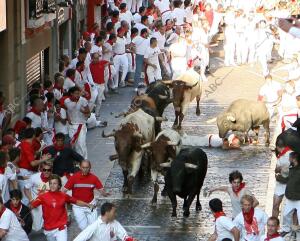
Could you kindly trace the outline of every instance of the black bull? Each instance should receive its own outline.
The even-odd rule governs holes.
[[[196,209],[198,212],[202,209],[199,198],[200,192],[207,172],[207,168],[208,162],[206,153],[202,149],[198,148],[188,148],[180,150],[181,151],[168,169],[166,175],[165,180],[167,192],[172,204],[173,211],[172,212],[172,216],[177,216],[176,210],[177,206],[177,202],[176,195],[184,199],[183,209],[184,211],[184,216],[188,217],[190,213],[189,209],[196,195],[197,196]]]
[[[296,131],[292,129],[289,129],[283,132],[277,137],[276,142],[276,146],[279,141],[283,143],[284,145],[289,147],[294,151],[300,154],[300,132]]]

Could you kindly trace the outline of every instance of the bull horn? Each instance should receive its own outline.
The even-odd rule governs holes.
[[[109,134],[105,134],[103,129],[102,134],[103,139],[104,138],[111,137],[115,135],[115,130],[114,130]]]
[[[180,141],[177,142],[167,141],[167,145],[172,146],[178,146],[180,143]]]
[[[210,124],[216,122],[217,118],[216,117],[211,119],[210,119],[205,122],[208,124]]]
[[[167,85],[171,85],[173,81],[171,80],[165,80],[161,81],[161,82]]]
[[[199,167],[197,165],[190,163],[185,163],[185,167],[187,168],[196,169]]]
[[[231,115],[227,115],[227,120],[232,121],[230,122],[235,122],[235,120],[236,120],[234,116]]]
[[[149,143],[146,143],[142,145],[141,146],[142,149],[145,149],[150,147],[151,146],[151,142],[147,142]]]
[[[136,132],[132,135],[135,137],[143,138],[143,135],[140,133],[138,132]]]
[[[118,157],[119,159],[118,154],[113,154],[115,155],[110,155],[109,157],[110,161],[113,161],[118,159]]]
[[[185,83],[186,87],[191,88],[195,87],[198,83],[197,81],[195,84],[191,84]]]
[[[168,96],[160,95],[157,96],[161,99],[165,99],[164,100],[168,98]]]
[[[165,117],[155,117],[155,120],[160,122],[164,121],[168,121],[169,120]]]
[[[160,166],[162,167],[166,167],[167,168],[171,167],[171,162],[164,162],[166,163],[161,163]]]

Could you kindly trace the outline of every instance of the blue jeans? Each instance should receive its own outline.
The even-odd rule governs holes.
[[[141,81],[141,73],[143,69],[144,57],[143,55],[136,54],[136,66],[134,78],[134,84],[136,88]]]

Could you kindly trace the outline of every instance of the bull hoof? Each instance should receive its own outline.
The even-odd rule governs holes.
[[[178,125],[177,124],[173,124],[172,128],[176,130],[178,129]]]
[[[183,214],[184,217],[189,217],[190,213],[189,210],[185,210]]]
[[[267,147],[269,147],[270,143],[268,142],[266,142],[265,145]]]
[[[165,197],[169,194],[167,194],[167,190],[164,188],[161,192],[161,196]]]
[[[177,213],[176,212],[172,212],[172,217],[177,217]]]
[[[152,205],[156,205],[157,203],[157,199],[153,198],[151,202]]]
[[[201,211],[202,209],[202,205],[201,204],[197,204],[196,207],[196,211]]]
[[[127,193],[128,189],[128,187],[127,186],[123,186],[122,191],[123,193]]]
[[[197,110],[196,111],[196,115],[199,116],[200,116],[201,113],[200,110],[201,109]]]

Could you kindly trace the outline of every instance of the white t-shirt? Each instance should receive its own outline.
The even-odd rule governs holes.
[[[252,195],[250,191],[245,186],[237,195],[233,192],[232,187],[228,187],[228,192],[231,200],[232,208],[232,217],[234,218],[242,211],[241,207],[241,203],[240,202],[242,197],[247,194],[250,195]]]
[[[211,135],[201,136],[196,136],[184,135],[182,138],[182,145],[193,146],[212,147],[222,147],[223,143],[223,139],[218,136],[220,135],[214,134],[209,134]]]
[[[218,217],[215,223],[216,232],[218,237],[217,236],[217,241],[222,241],[223,239],[228,238],[232,240],[234,240],[234,236],[232,235],[231,231],[235,226],[233,222],[230,218],[225,216]]]
[[[163,14],[165,11],[170,10],[170,1],[168,0],[155,0],[154,3],[155,6],[159,9],[161,14]],[[164,22],[163,24],[165,24]]]
[[[255,241],[260,241],[260,237],[264,235],[265,231],[265,227],[267,223],[268,217],[266,213],[260,209],[259,208],[255,208],[254,211],[254,217],[256,220],[258,228],[259,233],[258,235],[254,235],[254,233],[248,234],[247,233],[245,227],[244,218],[242,212],[238,214],[238,216],[234,219],[234,223],[236,227],[240,230],[240,240]]]
[[[189,7],[185,8],[186,20],[187,23],[192,23],[193,19],[193,11],[192,6],[187,6]]]
[[[0,188],[2,196],[3,202],[6,203],[10,198],[9,194],[8,179],[6,175],[4,174],[0,174]]]
[[[65,91],[67,91],[71,88],[75,86],[75,83],[68,77],[66,77],[64,82],[64,86],[63,87]]]
[[[278,98],[278,90],[279,92],[282,88],[280,84],[281,83],[275,82],[277,81],[273,81],[269,84],[267,83],[263,85],[260,89],[259,94],[260,96],[264,96],[266,100],[264,101],[267,103],[271,103],[275,102]]]
[[[104,53],[103,54],[102,59],[107,61],[111,61],[111,59],[113,56],[113,48],[111,44],[107,42],[106,41],[103,45],[103,46],[105,49],[105,51],[109,51]]]
[[[126,41],[125,37],[121,38],[122,37],[117,37],[117,41],[116,42],[112,48],[113,48],[113,52],[116,54],[125,54],[126,48]]]
[[[68,124],[63,124],[59,121],[55,121],[55,122],[54,126],[55,130],[56,133],[60,133],[60,132],[66,135],[67,133],[68,135]],[[64,108],[60,108],[60,113],[59,113],[62,119],[66,119],[67,118],[66,111]]]
[[[29,241],[27,235],[21,226],[17,218],[13,212],[7,208],[6,209],[0,219],[0,229],[3,229],[8,231],[8,232],[2,240],[3,241]]]
[[[102,56],[102,47],[100,47],[95,44],[94,44],[91,49],[90,52],[91,54],[96,53],[100,54],[98,55],[101,56]]]
[[[172,15],[172,19],[176,19],[175,25],[183,25],[184,23],[184,18],[186,18],[186,11],[183,9],[179,8],[175,8],[172,12],[171,17]]]
[[[42,181],[41,176],[41,172],[39,172],[30,176],[30,177],[26,183],[25,186],[26,189],[30,189],[31,191],[32,198],[34,199],[41,193],[47,190],[49,190],[49,184],[48,182],[46,183]]]
[[[7,165],[6,169],[5,170],[5,175],[6,175],[8,180],[16,180],[17,176],[16,171],[17,173],[17,168],[12,162],[8,162]]]
[[[139,13],[135,13],[137,14],[134,14],[133,19],[134,19],[134,23],[140,23],[141,21],[141,17],[142,17]]]
[[[32,120],[31,127],[34,128],[41,127],[42,125],[42,120],[41,116],[36,114],[32,112],[28,112],[26,115],[26,117],[30,118]]]
[[[140,35],[142,29],[146,28],[148,31],[149,32],[150,32],[149,28],[145,25],[141,23],[137,23],[133,26],[138,29],[138,34]]]
[[[154,48],[148,47],[146,51],[145,52],[144,58],[146,58],[147,59],[149,63],[156,65],[158,68],[159,66],[159,60],[158,56],[161,52],[159,48],[158,47]]]
[[[130,30],[131,28],[131,24],[134,20],[133,16],[131,12],[127,10],[125,13],[121,13],[120,11],[119,17],[120,21],[126,21],[129,25]]]
[[[132,41],[135,45],[136,50],[136,54],[143,55],[144,55],[146,50],[150,45],[150,40],[148,39],[146,39],[140,36],[136,36]]]
[[[154,36],[157,40],[159,49],[161,50],[165,49],[165,44],[166,40],[165,35],[162,35],[159,31],[155,31],[152,36],[153,38]]]
[[[78,101],[76,102],[71,101],[69,98],[66,99],[64,103],[67,109],[67,114],[72,124],[85,124],[87,119],[81,111],[80,112],[81,108],[88,106],[88,102],[84,97],[80,97]]]

